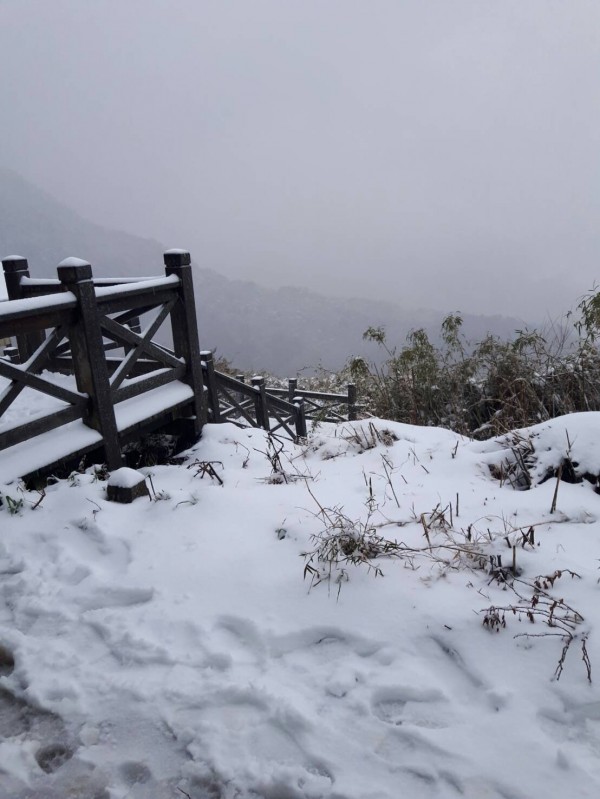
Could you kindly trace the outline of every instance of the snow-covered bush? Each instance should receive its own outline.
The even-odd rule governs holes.
[[[563,323],[553,323],[542,331],[524,329],[516,332],[514,339],[506,341],[491,335],[476,343],[466,341],[461,334],[461,314],[450,314],[442,323],[441,346],[435,347],[423,329],[412,331],[403,347],[397,348],[390,345],[382,328],[370,327],[363,336],[384,349],[387,358],[380,368],[362,358],[350,359],[342,379],[352,379],[357,385],[360,400],[372,415],[412,424],[442,426],[480,438],[486,438],[562,415],[579,411],[600,410],[600,354],[598,348],[600,333],[600,293],[592,291],[580,301],[574,314],[568,313]]]

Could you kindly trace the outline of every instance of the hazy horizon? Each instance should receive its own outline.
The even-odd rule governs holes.
[[[491,1],[317,2],[167,0],[88,3],[0,0],[1,106],[0,161],[92,221],[191,250],[197,262],[230,277],[276,286],[304,286],[329,295],[366,297],[438,309],[537,318],[564,310],[595,282],[600,219],[600,105],[597,100],[600,69],[600,5],[594,1],[518,0]]]

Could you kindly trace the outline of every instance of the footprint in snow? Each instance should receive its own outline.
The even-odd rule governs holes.
[[[538,718],[542,730],[550,737],[560,743],[572,741],[583,744],[597,756],[600,752],[600,701],[596,701],[580,703],[573,702],[563,699],[563,707],[559,709],[548,709],[539,711]]]
[[[15,663],[14,655],[10,649],[0,643],[0,677],[4,676],[8,676],[14,671]]]
[[[194,760],[209,764],[230,787],[253,785],[259,796],[292,796],[296,799],[329,795],[333,779],[325,764],[303,746],[303,737],[311,724],[295,710],[282,704],[276,698],[256,690],[230,688],[219,691],[189,706],[182,706],[169,721],[170,730],[188,740],[187,749]]]
[[[372,710],[375,716],[385,723],[395,726],[406,725],[411,725],[424,728],[439,729],[447,727],[453,720],[450,716],[447,699],[441,691],[434,689],[425,690],[409,687],[380,688],[373,694],[371,702]]]
[[[86,611],[95,610],[103,608],[111,608],[130,607],[136,605],[144,604],[152,600],[154,593],[154,589],[138,588],[124,588],[120,586],[100,586],[88,592],[85,596],[78,599],[77,604],[82,611]]]
[[[317,626],[282,635],[272,635],[268,637],[268,650],[271,657],[282,659],[299,670],[312,670],[317,665],[331,672],[332,680],[341,663],[347,668],[356,668],[360,671],[361,665],[380,651],[382,646],[379,642],[349,633],[335,627],[325,627]]]

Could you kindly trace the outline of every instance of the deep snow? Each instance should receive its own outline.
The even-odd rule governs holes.
[[[554,479],[520,492],[494,478],[489,467],[510,458],[507,441],[473,442],[447,431],[378,421],[319,426],[303,447],[286,442],[279,465],[264,431],[210,425],[183,464],[146,469],[153,496],[125,506],[107,502],[105,475],[89,471],[48,486],[43,496],[12,483],[0,486],[0,675],[0,796],[5,797],[72,797],[232,799],[332,799],[597,797],[600,787],[600,696],[581,658],[584,635],[594,678],[600,665],[600,644],[597,639],[600,499],[589,482],[560,485],[553,515]],[[529,601],[535,576],[563,573],[546,592],[581,613],[559,682],[553,678],[564,642],[545,634],[561,630],[506,614],[506,627],[497,632],[483,626],[484,608],[519,605],[507,567],[514,543],[520,578],[517,589]],[[361,531],[368,522],[375,535],[398,542],[400,555],[314,574],[303,572],[317,535],[337,525]],[[536,427],[536,449],[554,466],[569,453],[565,430],[581,464],[594,461],[600,445],[600,414],[584,414]],[[211,461],[222,486],[202,466]]]

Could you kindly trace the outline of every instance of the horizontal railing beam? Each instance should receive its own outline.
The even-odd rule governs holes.
[[[118,403],[130,398],[138,396],[159,387],[180,379],[185,376],[185,365],[181,364],[176,368],[170,368],[158,371],[128,383],[124,386],[120,386],[113,394],[114,402]]]
[[[73,312],[77,304],[74,296],[69,291],[59,295],[29,299],[17,300],[0,303],[0,338],[10,337],[44,330],[49,328],[72,323],[74,316]]]
[[[62,426],[68,423],[82,418],[83,414],[83,410],[81,406],[71,406],[45,415],[26,423],[0,432],[0,451],[15,445],[20,444],[36,436]]]
[[[133,296],[108,296],[102,299],[99,303],[99,311],[103,314],[114,314],[132,310],[137,310],[137,315],[141,315],[151,310],[159,305],[165,304],[176,295],[176,291],[172,288],[159,289],[161,290],[141,292]]]

